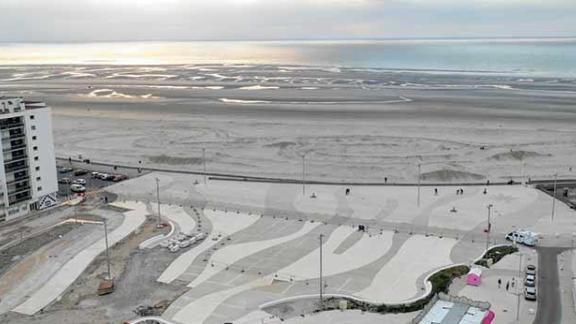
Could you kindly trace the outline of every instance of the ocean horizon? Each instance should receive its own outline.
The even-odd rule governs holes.
[[[548,38],[455,38],[347,40],[225,41],[162,41],[66,43],[0,43],[0,66],[29,65],[195,65],[203,64],[247,65],[284,65],[360,69],[389,69],[393,71],[417,71],[451,73],[479,73],[544,77],[576,77],[576,37],[552,37]]]

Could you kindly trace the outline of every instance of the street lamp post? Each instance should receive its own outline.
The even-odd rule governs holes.
[[[202,152],[203,170],[203,176],[204,184],[207,184],[206,166],[206,149],[204,148],[202,148]]]
[[[319,270],[320,270],[319,274],[320,282],[320,288],[319,292],[320,306],[322,309],[323,301],[323,247],[322,249],[323,243],[323,239],[324,235],[320,234],[319,238],[320,244],[320,250],[319,248],[320,253],[319,266],[320,264]]]
[[[522,279],[522,270],[521,272],[523,254],[519,254],[519,260],[518,271],[519,281],[516,286],[517,288],[517,302],[516,319],[517,323],[519,320],[520,306],[521,298],[520,298],[522,290],[521,287],[523,286],[521,285]]]
[[[160,181],[158,177],[156,177],[157,200],[158,218],[158,222],[157,226],[160,227],[161,225],[161,217],[160,196],[159,181]]]
[[[486,252],[489,248],[490,241],[491,223],[491,209],[493,206],[494,205],[490,204],[487,206],[488,210],[487,220],[486,239]]]
[[[554,176],[553,197],[552,210],[551,217],[551,221],[553,224],[555,213],[555,204],[556,200],[557,182],[557,173],[555,173]]]
[[[417,192],[417,206],[420,207],[420,203],[421,187],[421,163],[418,163],[418,187]]]
[[[110,280],[112,279],[111,272],[110,260],[109,253],[109,247],[107,231],[107,221],[105,218],[103,222],[105,234],[105,247],[106,251],[107,269],[107,279]]]
[[[302,193],[304,197],[305,195],[305,185],[306,183],[305,178],[306,174],[305,163],[305,159],[306,153],[302,154]]]

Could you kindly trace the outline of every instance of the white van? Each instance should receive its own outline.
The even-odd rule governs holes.
[[[519,231],[515,231],[508,233],[505,237],[505,239],[514,242],[523,244],[527,246],[531,246],[531,247],[536,245],[538,241],[538,236],[536,233],[528,231],[518,230]]]

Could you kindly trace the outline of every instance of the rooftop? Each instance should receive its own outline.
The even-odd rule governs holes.
[[[463,298],[447,296],[440,296],[440,298],[433,303],[431,307],[425,309],[419,322],[419,324],[482,324],[489,315],[490,311],[489,309],[490,305],[485,303],[472,302]]]

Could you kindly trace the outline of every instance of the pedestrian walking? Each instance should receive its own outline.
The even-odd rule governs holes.
[[[498,288],[502,287],[501,286],[501,282],[502,284],[500,277],[498,280]]]
[[[510,282],[508,281],[506,285],[506,291],[508,291],[510,286]]]
[[[385,183],[387,183],[388,179],[386,176],[384,179]]]
[[[438,190],[436,187],[434,190],[435,195],[438,195]]]
[[[487,190],[485,187],[483,193],[485,195],[487,194]]]
[[[515,279],[513,276],[511,286],[513,289],[515,285]]]

